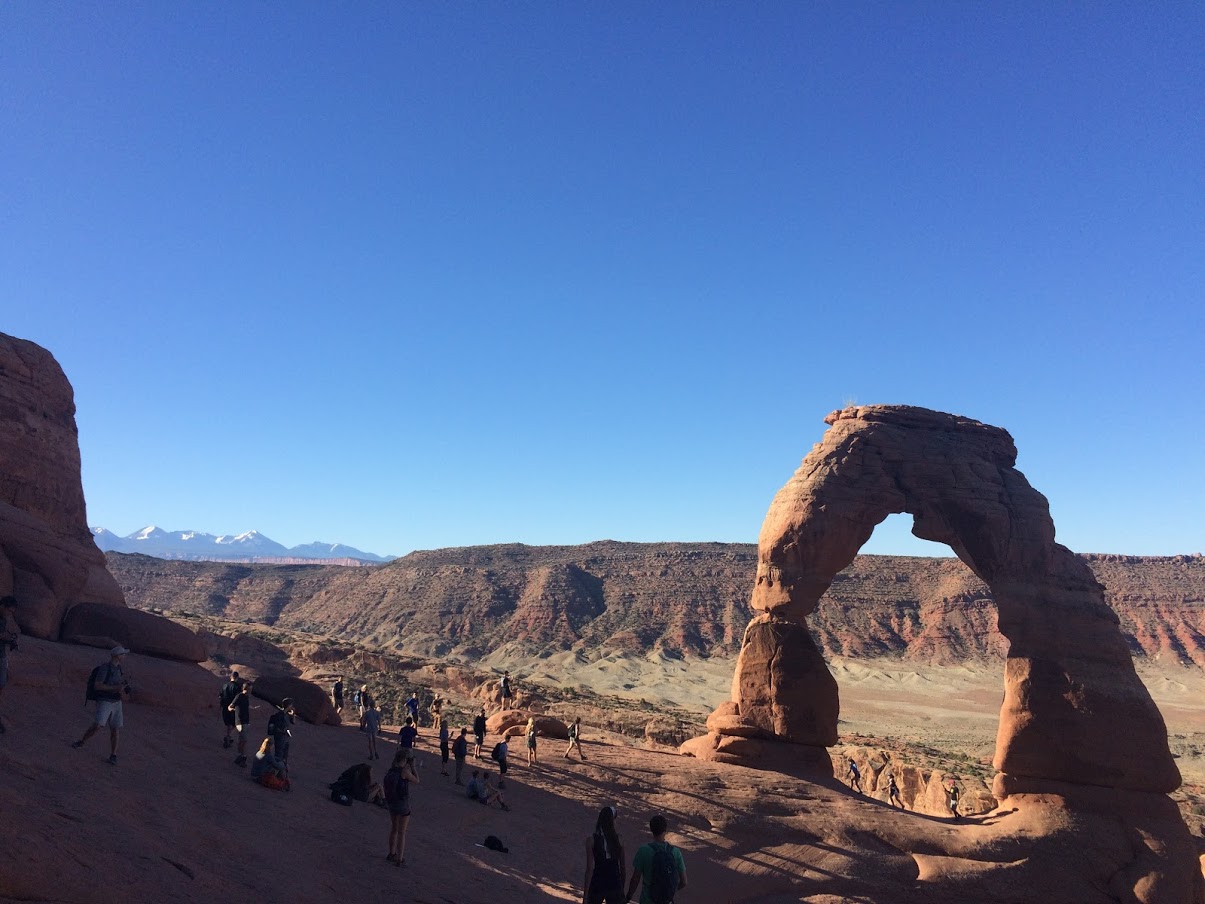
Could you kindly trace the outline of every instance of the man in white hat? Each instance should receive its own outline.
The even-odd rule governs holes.
[[[123,726],[122,697],[129,693],[130,688],[122,670],[123,657],[131,651],[120,645],[112,648],[110,661],[94,668],[89,680],[89,699],[96,700],[96,713],[94,721],[80,740],[73,743],[71,747],[79,749],[101,728],[106,726],[110,729],[111,752],[108,761],[110,765],[116,765],[119,731]]]

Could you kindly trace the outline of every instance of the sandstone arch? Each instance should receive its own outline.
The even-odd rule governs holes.
[[[906,406],[864,406],[831,413],[828,431],[772,502],[760,534],[758,571],[751,604],[759,612],[747,628],[732,687],[732,698],[709,718],[710,735],[687,746],[696,755],[740,761],[752,745],[762,757],[768,746],[757,739],[799,744],[774,746],[780,755],[828,765],[826,747],[837,742],[838,689],[807,629],[807,621],[835,576],[852,561],[877,524],[894,512],[913,515],[915,536],[946,544],[994,591],[1001,633],[1010,641],[995,757],[998,798],[1051,781],[1166,793],[1180,786],[1180,776],[1168,749],[1164,720],[1137,675],[1117,620],[1088,566],[1056,541],[1047,501],[1015,467],[1017,450],[1007,431],[962,417]]]

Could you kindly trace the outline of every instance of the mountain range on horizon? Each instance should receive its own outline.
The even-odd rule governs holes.
[[[397,556],[382,556],[342,544],[317,541],[288,548],[255,530],[235,535],[216,535],[193,530],[167,531],[152,524],[125,536],[120,536],[103,527],[90,527],[98,548],[104,552],[136,553],[164,559],[203,561],[255,561],[308,560],[329,563],[333,560],[353,560],[358,562],[379,564],[393,560]]]

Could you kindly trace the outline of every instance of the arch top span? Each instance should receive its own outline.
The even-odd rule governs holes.
[[[993,590],[1000,629],[1010,643],[994,765],[1004,775],[1165,792],[1176,789],[1181,779],[1169,752],[1163,719],[1137,675],[1117,619],[1087,564],[1057,542],[1048,502],[1015,467],[1018,451],[1008,431],[967,418],[910,406],[878,405],[847,408],[827,415],[828,430],[773,499],[759,536],[758,570],[750,604],[758,612],[746,631],[729,701],[709,719],[714,750],[725,737],[821,746],[836,743],[838,690],[806,625],[836,575],[851,563],[878,523],[895,512],[913,515],[915,536],[947,545]],[[1128,730],[1116,731],[1121,718]]]

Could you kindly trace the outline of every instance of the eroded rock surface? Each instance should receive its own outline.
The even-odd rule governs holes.
[[[1137,865],[1114,883],[1140,901],[1190,900],[1182,868],[1169,866],[1164,852],[1183,847],[1187,831],[1164,793],[1178,788],[1181,779],[1169,751],[1163,718],[1136,673],[1118,621],[1087,563],[1056,542],[1047,502],[1015,467],[1016,448],[1006,431],[962,417],[906,406],[868,406],[835,411],[826,418],[830,428],[772,502],[759,538],[758,569],[750,606],[759,613],[749,624],[734,676],[733,697],[708,720],[711,734],[686,744],[684,751],[704,758],[764,765],[774,737],[789,751],[831,745],[836,737],[838,694],[806,625],[837,575],[850,564],[877,524],[893,513],[911,513],[917,537],[945,544],[993,591],[1001,634],[1009,641],[995,760],[997,797],[1041,793],[1042,788],[1100,786],[1116,792],[1146,792],[1156,829],[1143,820]]]
[[[63,615],[71,605],[84,601],[124,606],[121,590],[106,569],[104,557],[94,543],[87,524],[82,484],[73,391],[69,382],[50,352],[30,342],[0,333],[0,475],[0,595],[14,594],[18,600],[17,618],[22,630],[37,637],[57,639]]]
[[[71,635],[93,645],[110,636],[139,652],[192,661],[205,657],[194,635],[169,621],[126,608],[123,593],[112,577],[87,525],[72,386],[51,354],[36,344],[0,333],[0,595],[12,594],[17,600],[17,620],[23,632],[43,639],[60,640],[65,617],[81,604],[88,605],[73,619]],[[110,619],[102,618],[104,608],[114,609]]]

